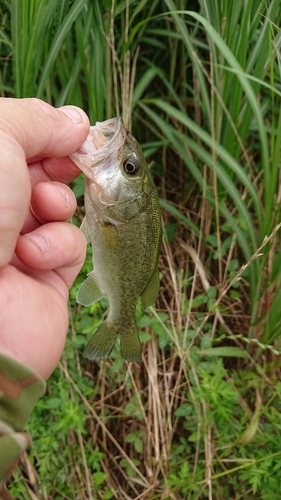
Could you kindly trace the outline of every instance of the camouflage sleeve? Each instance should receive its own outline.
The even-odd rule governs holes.
[[[44,394],[46,385],[44,380],[39,375],[34,373],[31,369],[11,358],[0,353],[0,499],[11,498],[4,486],[4,482],[9,478],[14,468],[21,453],[26,450],[30,442],[30,436],[22,430],[26,424],[34,406],[40,397]]]

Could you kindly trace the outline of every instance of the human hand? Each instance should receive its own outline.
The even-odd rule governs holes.
[[[44,378],[48,378],[59,361],[64,345],[68,322],[68,290],[78,273],[84,261],[86,244],[83,234],[77,227],[66,222],[74,213],[76,206],[75,196],[65,184],[71,181],[81,173],[68,156],[83,143],[89,132],[89,120],[83,111],[72,106],[63,107],[64,111],[56,109],[37,99],[16,99],[0,98],[0,299],[0,352],[13,357],[36,371]]]

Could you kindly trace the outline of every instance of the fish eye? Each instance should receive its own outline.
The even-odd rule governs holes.
[[[133,176],[137,174],[139,169],[138,165],[136,164],[131,160],[126,160],[124,163],[124,169],[126,173]]]

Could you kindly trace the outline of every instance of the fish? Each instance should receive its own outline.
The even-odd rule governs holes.
[[[85,215],[81,229],[92,246],[93,268],[77,292],[76,301],[83,306],[88,306],[106,296],[109,304],[109,310],[106,318],[85,346],[83,354],[87,359],[98,360],[109,356],[117,339],[120,338],[120,354],[126,361],[139,362],[142,358],[142,350],[136,322],[136,307],[139,297],[144,309],[155,302],[159,293],[159,280],[158,263],[162,237],[161,217],[158,193],[140,146],[136,139],[125,127],[121,118],[117,117],[100,122],[90,127],[90,133],[80,149],[69,156],[85,175],[85,186],[84,193]]]

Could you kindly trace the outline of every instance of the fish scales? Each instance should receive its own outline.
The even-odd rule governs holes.
[[[130,361],[141,361],[141,348],[137,330],[135,314],[137,302],[140,296],[145,308],[156,300],[159,289],[159,280],[157,267],[162,233],[158,194],[139,145],[135,139],[125,128],[120,118],[115,118],[90,128],[94,131],[95,144],[89,141],[83,150],[70,156],[86,175],[85,190],[85,205],[86,219],[82,225],[82,229],[92,244],[94,270],[90,273],[78,292],[76,300],[84,305],[89,305],[106,295],[109,302],[108,316],[85,347],[84,355],[90,359],[100,359],[109,355],[119,335],[121,356]],[[95,150],[97,141],[103,145]]]

